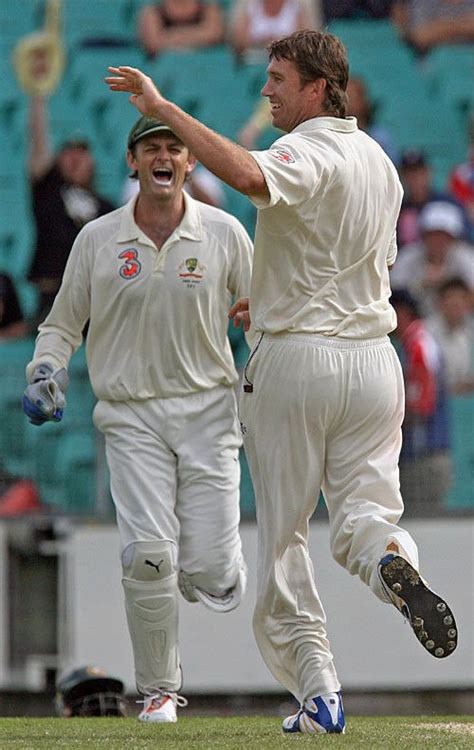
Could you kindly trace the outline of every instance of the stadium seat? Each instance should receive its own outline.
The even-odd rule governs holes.
[[[99,2],[69,2],[63,3],[63,29],[69,44],[111,43],[116,42],[135,43],[135,27],[130,25],[130,0],[99,0]]]
[[[446,101],[450,106],[454,106],[466,114],[474,108],[474,45],[441,45],[431,51],[424,65],[425,74],[434,96],[440,97]]]
[[[32,0],[17,0],[14,2],[4,2],[0,3],[0,27],[1,31],[0,40],[0,56],[2,59],[9,54],[18,40],[24,36],[42,27],[44,22],[41,4],[37,3]]]
[[[15,180],[10,180],[10,189],[4,189],[2,183],[2,176],[0,176],[0,270],[8,274],[16,281],[25,279],[29,269],[34,243],[34,231],[27,196],[15,192],[14,186]]]
[[[474,484],[473,480],[474,456],[473,428],[474,422],[474,396],[459,396],[451,399],[452,452],[454,475],[454,482],[446,502],[447,507],[451,509],[474,509]]]
[[[68,433],[64,438],[58,458],[56,469],[63,483],[62,509],[78,514],[90,513],[94,511],[95,503],[95,470],[96,460],[95,435],[92,430],[82,433]]]
[[[0,413],[2,418],[0,429],[0,454],[1,460],[5,467],[10,473],[29,477],[30,449],[30,427],[21,410],[21,400],[23,389],[25,385],[24,369],[31,356],[33,349],[33,343],[32,339],[2,341],[0,345]]]
[[[419,148],[425,151],[434,169],[435,183],[439,189],[443,188],[450,170],[465,158],[468,144],[468,136],[463,117],[458,111],[446,105],[446,101],[431,97],[419,91],[416,99],[402,97],[395,95],[385,102],[379,113],[379,121],[397,135],[397,141],[401,148]]]

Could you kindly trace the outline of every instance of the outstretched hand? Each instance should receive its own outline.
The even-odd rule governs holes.
[[[111,90],[124,92],[130,94],[129,100],[138,110],[142,114],[157,118],[160,118],[160,107],[166,101],[159,90],[150,77],[146,75],[138,69],[126,66],[108,68],[113,75],[106,77],[105,80]]]
[[[229,318],[233,320],[234,327],[238,328],[242,323],[245,333],[250,329],[251,324],[249,308],[249,300],[248,296],[243,298],[240,298],[233,304],[228,313]]]

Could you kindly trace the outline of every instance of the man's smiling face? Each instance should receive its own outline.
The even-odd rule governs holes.
[[[271,59],[267,69],[267,80],[261,94],[269,99],[273,126],[289,133],[299,124],[323,112],[324,88],[320,88],[319,94],[316,82],[302,82],[294,61]]]

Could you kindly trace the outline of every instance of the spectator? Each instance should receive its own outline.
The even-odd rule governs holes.
[[[469,239],[474,242],[474,141],[470,145],[466,161],[458,165],[451,173],[448,184],[449,190],[452,195],[464,208],[466,212],[469,225]],[[474,120],[472,128],[474,129]]]
[[[275,39],[285,36],[302,29],[319,29],[322,25],[322,14],[319,0],[237,0],[230,28],[230,42],[237,56],[242,57],[246,62],[264,61],[268,59],[264,47]]]
[[[407,245],[420,240],[420,236],[418,220],[420,212],[427,203],[433,201],[440,201],[454,202],[450,195],[436,190],[433,186],[431,168],[425,154],[417,149],[410,149],[402,152],[399,168],[400,177],[404,188],[404,196],[397,226],[397,239],[399,250]]]
[[[358,127],[368,133],[373,139],[377,141],[394,163],[398,163],[399,155],[391,134],[387,129],[375,122],[375,110],[374,105],[370,98],[366,84],[362,78],[356,76],[349,79],[346,91],[348,98],[347,114],[357,118]]]
[[[224,18],[220,6],[215,2],[207,2],[203,0],[162,0],[162,2],[145,5],[140,12],[138,19],[138,37],[146,53],[151,57],[155,57],[165,50],[174,49],[194,49],[212,46],[221,43],[224,37]]]
[[[399,352],[404,376],[406,397],[405,416],[402,428],[403,439],[399,465],[401,493],[404,498],[406,511],[414,515],[426,513],[431,514],[440,509],[451,482],[451,460],[449,452],[449,431],[446,388],[445,386],[441,351],[420,316],[419,309],[416,301],[406,289],[393,291],[390,302],[397,312],[397,325],[396,334],[400,343]]]
[[[29,330],[26,322],[24,319],[16,289],[12,279],[6,274],[0,272],[0,340],[19,338],[26,336]]]
[[[459,43],[467,43],[474,40],[474,0],[396,0],[392,9],[392,20],[398,28],[402,36],[421,56],[437,45]]]
[[[39,304],[34,328],[46,317],[60,285],[64,269],[73,243],[81,228],[89,221],[112,210],[113,206],[106,200],[98,195],[93,188],[94,160],[88,144],[83,138],[73,138],[63,143],[56,155],[51,148],[48,129],[47,100],[44,96],[34,95],[31,99],[30,115],[31,145],[29,164],[36,235],[36,246],[28,278],[36,285],[39,293]]]
[[[453,278],[441,285],[438,294],[438,311],[427,319],[426,324],[442,351],[445,363],[447,384],[451,393],[458,395],[474,392],[474,325],[472,301],[472,296],[469,287],[461,278]]]
[[[435,309],[437,291],[442,283],[454,277],[461,277],[470,290],[474,290],[474,250],[473,246],[459,239],[463,232],[463,216],[460,208],[448,202],[435,201],[426,205],[420,214],[419,223],[422,240],[407,247],[397,259],[391,272],[392,289],[408,288],[417,301],[424,316],[433,313]]]

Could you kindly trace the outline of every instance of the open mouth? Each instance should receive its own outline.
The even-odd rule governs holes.
[[[274,102],[270,102],[270,105],[272,114],[274,113],[281,108],[281,105],[278,103]]]
[[[158,168],[153,170],[153,177],[155,182],[160,185],[165,186],[169,186],[172,181],[173,174],[171,169],[162,168]]]

